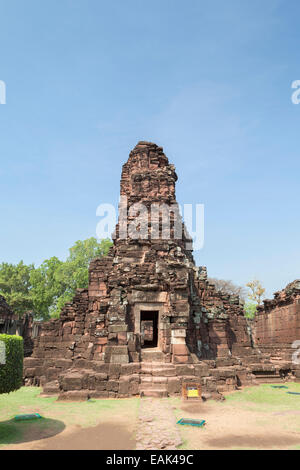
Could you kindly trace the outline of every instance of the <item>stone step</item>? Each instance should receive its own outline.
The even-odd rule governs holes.
[[[148,363],[142,363],[141,366],[140,371],[142,374],[146,374],[148,373],[152,374],[152,364]]]
[[[140,377],[141,383],[147,383],[151,382],[156,383],[167,383],[168,379],[167,377],[162,375],[163,376],[157,376],[147,375],[145,374]]]
[[[158,369],[160,368],[167,369],[165,368],[175,369],[175,365],[169,362],[159,361],[154,361],[150,363],[151,362],[145,361],[141,361],[141,369],[144,368]]]
[[[255,376],[255,380],[266,383],[282,383],[283,381],[283,380],[279,375],[271,374],[263,374],[255,373],[254,376]]]
[[[169,377],[176,376],[176,371],[175,367],[165,366],[167,367],[159,367],[161,366],[153,368],[152,373],[153,376],[162,376]]]
[[[140,381],[141,383],[145,383],[152,382],[153,377],[154,376],[145,374],[140,376]]]
[[[145,375],[162,376],[166,376],[170,377],[176,375],[176,369],[174,365],[162,363],[141,363],[141,368],[140,370],[141,374]]]
[[[150,397],[161,398],[168,397],[168,393],[166,390],[150,389],[142,389],[140,390],[140,394],[141,396]]]
[[[162,390],[167,391],[166,383],[157,383],[150,382],[146,383],[142,383],[140,387],[140,390]]]
[[[43,388],[43,394],[58,394],[60,393],[60,389],[58,381],[53,381],[45,384]]]
[[[164,354],[160,351],[142,350],[141,355],[142,362],[152,363],[155,362],[164,362]]]

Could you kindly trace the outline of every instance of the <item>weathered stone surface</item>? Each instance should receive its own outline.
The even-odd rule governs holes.
[[[163,397],[169,394],[179,394],[184,380],[201,381],[206,392],[216,397],[220,397],[219,391],[234,387],[238,383],[249,384],[253,378],[251,364],[262,362],[259,352],[253,347],[249,327],[243,313],[243,308],[236,296],[224,295],[208,282],[206,268],[196,268],[193,258],[191,241],[186,233],[178,208],[175,193],[176,174],[174,166],[170,164],[161,147],[147,142],[139,142],[130,154],[128,161],[123,165],[120,189],[119,221],[116,227],[113,246],[106,257],[93,260],[89,267],[89,288],[78,290],[72,302],[65,305],[59,319],[44,323],[40,335],[35,339],[32,361],[25,362],[24,377],[27,384],[43,384],[48,391],[56,388],[48,385],[58,379],[59,399],[84,398],[88,395],[101,398],[144,394]],[[147,210],[145,215],[140,208],[139,229],[145,228],[143,236],[130,237],[136,203],[142,203]],[[160,205],[160,210],[169,212],[170,230],[168,235],[163,234],[158,211],[153,211],[153,204]],[[154,221],[154,226],[149,224],[149,213]],[[127,216],[124,224],[122,214]]]
[[[254,344],[264,353],[270,355],[273,362],[282,362],[283,364],[287,361],[291,363],[291,367],[296,369],[296,363],[293,364],[293,356],[299,347],[294,343],[300,340],[300,280],[296,280],[288,285],[284,290],[274,293],[274,300],[265,300],[262,306],[258,308],[258,314],[257,314],[252,327],[253,331]]]

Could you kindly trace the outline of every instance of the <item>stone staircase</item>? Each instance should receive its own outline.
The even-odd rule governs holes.
[[[167,386],[168,382],[168,377],[175,377],[176,373],[174,365],[170,363],[156,362],[146,361],[141,363],[141,370],[139,390],[141,396],[150,397],[156,397],[160,398],[168,396],[168,390]]]
[[[250,367],[251,371],[252,369],[252,373],[255,377],[255,380],[259,383],[280,383],[284,381],[283,377],[280,375],[279,370],[274,364],[268,363],[270,364],[251,364]]]
[[[147,349],[142,349],[141,352],[141,362],[150,363],[164,363],[164,361],[165,355],[159,350],[155,348],[151,348]]]

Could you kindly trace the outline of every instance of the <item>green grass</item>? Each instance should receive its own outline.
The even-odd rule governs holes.
[[[63,430],[66,426],[73,425],[78,425],[82,427],[92,427],[103,421],[107,421],[111,419],[115,419],[120,415],[131,421],[137,415],[139,398],[94,400],[81,402],[58,402],[56,397],[45,398],[40,396],[41,389],[36,387],[24,387],[17,391],[7,394],[0,395],[0,446],[12,443],[24,442],[54,435]],[[39,413],[44,418],[39,420],[26,422],[17,422],[13,421],[14,416],[18,414],[35,413]],[[28,434],[33,436],[29,439],[25,436]]]
[[[290,395],[285,392],[291,391],[300,393],[300,383],[287,383],[288,389],[274,389],[269,383],[254,387],[247,387],[240,391],[235,392],[226,396],[226,401],[222,403],[223,406],[236,404],[246,405],[244,406],[250,405],[252,409],[254,404],[257,411],[278,411],[282,410],[285,411],[291,409],[300,409],[300,396],[294,395]]]

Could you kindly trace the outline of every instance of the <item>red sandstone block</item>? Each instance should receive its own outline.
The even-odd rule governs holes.
[[[39,358],[31,357],[24,358],[24,367],[35,367],[41,365],[43,361],[40,359],[40,355]]]
[[[184,344],[173,344],[172,347],[172,351],[174,355],[181,356],[188,356],[189,352],[189,351],[186,345]]]
[[[24,377],[26,378],[30,377],[34,377],[36,374],[36,368],[26,368],[24,372]]]
[[[87,400],[88,392],[87,390],[77,390],[75,391],[67,391],[60,394],[58,398],[59,401],[83,401]]]
[[[57,379],[58,375],[61,371],[61,369],[56,368],[52,367],[47,369],[45,374],[48,380],[51,381]]]
[[[76,390],[80,390],[82,387],[83,378],[81,374],[75,373],[62,377],[62,386],[63,390],[68,391]]]
[[[109,377],[113,379],[114,378],[119,378],[121,370],[121,365],[119,364],[109,364]]]
[[[100,363],[94,362],[93,361],[92,366],[93,370],[95,370],[95,372],[107,374],[109,370],[109,364],[106,364],[99,362]]]
[[[186,364],[190,362],[191,360],[190,356],[188,355],[174,355],[173,358],[173,363],[178,364]]]
[[[100,282],[99,284],[99,288],[103,293],[103,295],[106,295],[107,288],[105,282]]]
[[[127,344],[127,333],[125,332],[121,332],[117,334],[118,343],[121,345],[123,345]]]
[[[129,393],[132,395],[139,395],[139,384],[134,382],[130,382],[129,387]]]
[[[138,363],[140,361],[140,357],[139,353],[135,352],[129,352],[129,357],[130,361],[134,363]]]
[[[119,392],[120,394],[124,394],[128,395],[129,391],[129,382],[124,381],[120,381],[119,388]]]
[[[167,389],[168,393],[173,394],[180,393],[181,391],[181,383],[179,378],[175,377],[170,377],[168,378]]]
[[[176,374],[177,376],[181,376],[190,375],[190,376],[195,375],[195,369],[193,365],[179,365],[179,364],[175,366],[176,370]]]
[[[140,370],[140,364],[138,363],[130,363],[126,364],[122,364],[120,374],[123,375],[138,374]]]
[[[208,375],[209,368],[208,367],[206,364],[195,364],[194,369],[195,367],[195,375],[198,377],[204,377]]]
[[[93,391],[89,392],[89,396],[92,398],[100,399],[104,399],[109,397],[109,395],[107,391],[103,391],[97,390],[95,391]]]
[[[113,380],[108,380],[107,383],[107,391],[112,392],[117,392],[119,389],[119,381]]]
[[[95,344],[104,345],[106,345],[108,341],[107,337],[101,337],[95,340]]]
[[[71,367],[73,363],[73,361],[72,360],[64,359],[57,359],[55,362],[56,367],[63,369],[66,369]]]
[[[103,382],[96,382],[95,387],[97,391],[102,391],[100,392],[106,391],[107,386],[107,382],[105,381],[101,381]]]

